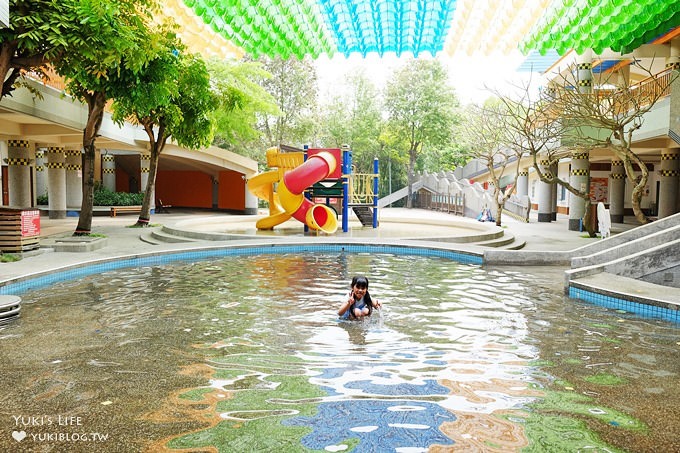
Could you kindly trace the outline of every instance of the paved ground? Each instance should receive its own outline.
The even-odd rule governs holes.
[[[169,250],[183,250],[196,246],[188,243],[170,243],[154,245],[143,242],[138,238],[148,230],[129,227],[136,222],[136,215],[124,215],[113,218],[108,216],[94,216],[92,226],[93,233],[99,233],[107,236],[107,245],[100,249],[88,252],[55,252],[48,248],[58,239],[70,237],[77,224],[77,218],[70,218],[54,220],[45,217],[41,218],[42,250],[28,254],[20,261],[11,263],[0,263],[0,282],[34,273],[45,272],[71,265],[108,258]],[[583,233],[567,230],[568,217],[558,216],[558,221],[549,223],[538,223],[534,218],[528,223],[523,223],[508,217],[504,219],[503,224],[507,231],[526,242],[525,250],[553,250],[562,251],[571,250],[600,239],[586,238]],[[389,208],[381,210],[381,219],[398,218],[422,219],[423,224],[410,224],[404,232],[405,237],[430,233],[426,224],[431,219],[450,219],[454,217],[459,221],[463,220],[479,225],[474,219],[465,219],[444,213],[417,209]],[[170,225],[189,219],[204,219],[206,223],[219,224],[221,219],[234,218],[221,213],[176,210],[169,214],[157,214],[152,217],[152,224]],[[632,228],[632,223],[613,227],[613,231]],[[371,237],[366,237],[366,242],[370,241]]]

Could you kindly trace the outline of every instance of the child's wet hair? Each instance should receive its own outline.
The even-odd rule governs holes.
[[[355,276],[352,278],[351,287],[365,288],[368,289],[368,285],[369,285],[368,279],[364,276]]]

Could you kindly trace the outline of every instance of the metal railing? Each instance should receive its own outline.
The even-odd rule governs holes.
[[[352,205],[373,205],[375,194],[373,190],[373,183],[375,176],[374,174],[369,174],[353,173],[349,179],[349,203]]]
[[[414,193],[414,206],[418,208],[440,211],[457,215],[463,216],[465,212],[465,193],[442,194],[423,192]]]

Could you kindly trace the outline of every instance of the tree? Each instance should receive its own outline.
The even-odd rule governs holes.
[[[261,63],[255,62],[240,62],[211,59],[206,62],[214,90],[219,94],[223,108],[218,109],[215,113],[216,121],[216,128],[214,144],[220,147],[259,161],[264,161],[264,153],[260,145],[253,146],[261,137],[261,131],[257,129],[258,118],[263,115],[277,116],[280,112],[273,97],[265,90],[260,82],[272,77],[263,67]]]
[[[340,147],[347,144],[353,152],[353,162],[360,172],[368,173],[373,171],[373,160],[380,155],[384,145],[380,139],[381,132],[384,125],[381,116],[381,104],[380,93],[364,72],[360,71],[349,75],[346,80],[347,89],[333,98],[331,102],[321,108],[322,128],[321,141],[326,146]]]
[[[511,187],[516,187],[517,181],[521,167],[522,148],[517,149],[506,135],[507,130],[503,125],[505,113],[505,105],[499,102],[486,101],[484,107],[472,106],[466,110],[466,120],[463,128],[463,138],[469,147],[471,156],[483,162],[487,167],[493,188],[493,197],[496,210],[495,220],[497,227],[502,225],[502,213],[506,202],[512,194],[512,190],[502,191],[501,180],[507,172],[512,175],[512,182]],[[514,168],[509,168],[514,163]]]
[[[67,92],[88,106],[88,117],[83,132],[83,155],[82,159],[83,195],[80,215],[74,235],[86,235],[91,233],[94,186],[95,141],[102,123],[106,104],[115,90],[116,84],[128,78],[122,72],[127,71],[135,73],[142,69],[148,62],[150,56],[154,55],[157,43],[149,34],[149,25],[152,21],[156,5],[155,0],[82,0],[62,19],[67,23],[80,23],[83,41],[94,45],[85,45],[63,52],[54,62],[57,72],[67,80]]]
[[[258,127],[263,133],[263,148],[274,146],[284,143],[301,146],[309,143],[309,139],[312,133],[314,121],[313,115],[316,110],[317,97],[316,70],[309,59],[300,60],[293,58],[285,60],[278,58],[262,58],[261,61],[266,71],[271,74],[271,78],[262,80],[262,85],[273,97],[280,113],[274,114],[263,114],[260,119]]]
[[[505,130],[504,137],[505,144],[519,155],[527,155],[539,179],[546,184],[558,184],[574,195],[584,200],[585,210],[583,224],[591,237],[595,237],[595,225],[590,220],[590,196],[589,187],[575,187],[551,171],[545,171],[541,161],[547,162],[549,167],[571,153],[575,149],[588,150],[596,145],[588,136],[582,135],[583,129],[579,127],[573,127],[572,123],[562,116],[562,110],[554,103],[552,94],[536,99],[531,95],[530,82],[518,89],[519,96],[503,95],[496,90],[495,94],[503,106],[500,127]]]
[[[9,0],[9,8],[12,16],[8,28],[0,28],[0,78],[3,82],[0,99],[9,94],[21,84],[22,77],[28,72],[47,78],[46,70],[50,61],[60,57],[68,49],[74,50],[85,45],[96,45],[100,37],[82,33],[77,9],[78,1],[66,0],[57,2],[45,0]]]
[[[446,70],[438,60],[418,60],[410,60],[406,65],[395,73],[387,85],[385,102],[389,116],[390,130],[401,140],[408,145],[408,192],[407,207],[412,207],[412,187],[417,159],[427,146],[434,149],[446,147],[451,144],[453,127],[459,121],[456,112],[458,102],[453,89],[449,86]]]
[[[142,208],[136,226],[148,226],[153,200],[159,157],[171,136],[178,145],[193,149],[210,146],[214,135],[214,112],[219,105],[217,96],[212,92],[209,74],[203,60],[197,55],[185,54],[175,41],[166,37],[166,46],[147,65],[125,84],[119,84],[114,103],[114,121],[120,124],[128,120],[135,124],[141,125],[149,139],[150,150],[149,173]],[[239,96],[231,96],[229,108],[234,108],[238,103]]]
[[[654,76],[649,68],[642,67],[639,62],[635,62],[648,77],[644,85],[628,86],[625,80],[613,83],[611,74],[601,75],[597,83],[598,88],[590,92],[582,92],[573,88],[578,84],[571,76],[563,77],[554,84],[555,95],[552,101],[566,122],[582,128],[592,127],[597,132],[589,134],[589,139],[598,141],[601,146],[609,148],[618,159],[622,161],[626,176],[633,188],[631,198],[634,215],[641,224],[649,222],[646,216],[641,210],[641,201],[649,176],[649,170],[638,154],[632,149],[633,135],[642,126],[645,116],[659,100],[669,94],[669,87],[677,77],[678,72],[669,72],[672,77]],[[636,174],[635,165],[641,174]],[[578,72],[573,69],[572,74]]]

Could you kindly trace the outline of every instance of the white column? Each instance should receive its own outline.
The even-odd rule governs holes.
[[[47,177],[45,167],[46,158],[45,160],[44,149],[36,149],[35,157],[36,156],[35,162],[36,178],[36,197],[42,196],[47,194]]]
[[[48,147],[45,152],[46,158],[45,166],[47,171],[49,207],[49,219],[56,219],[65,218],[67,214],[66,201],[66,169],[64,148],[56,146],[54,147]]]
[[[7,160],[8,170],[9,206],[19,208],[27,208],[32,206],[31,187],[31,168],[32,160],[30,156],[30,145],[28,140],[8,140],[8,156]]]
[[[589,192],[590,173],[589,156],[589,151],[583,152],[576,152],[572,154],[571,168],[570,173],[570,185],[574,188],[583,192]],[[579,231],[581,226],[581,221],[585,214],[585,200],[582,198],[570,193],[569,196],[569,222],[568,229],[572,231]]]
[[[538,222],[552,222],[552,185],[539,180],[537,185]],[[547,176],[551,176],[552,174],[550,170],[551,165],[549,160],[540,160],[539,165],[542,173]]]
[[[516,193],[518,197],[528,196],[528,170],[523,170],[518,173]]]
[[[609,189],[609,199],[610,203],[609,207],[611,220],[612,223],[624,223],[625,189],[626,175],[622,160],[611,160],[611,169]]]
[[[116,169],[115,156],[111,154],[106,153],[106,154],[101,155],[102,165],[102,182],[104,187],[112,192],[116,192]]]
[[[679,148],[662,151],[659,175],[660,182],[659,187],[659,195],[658,218],[663,218],[675,214],[677,212],[677,198],[679,182],[680,168],[679,162],[680,154]]]
[[[64,151],[66,168],[66,203],[69,208],[80,208],[82,204],[82,153],[80,149],[68,149]]]

